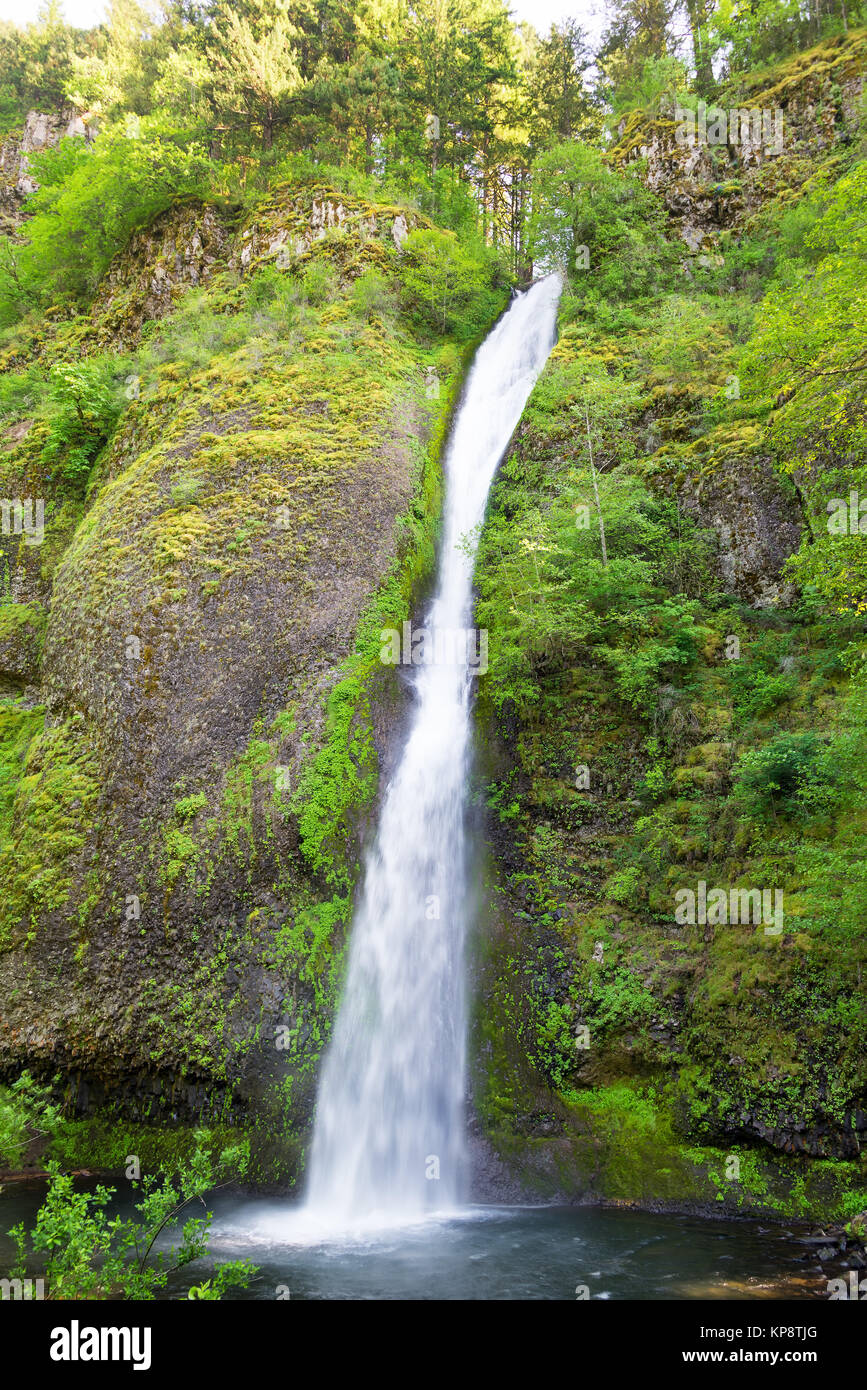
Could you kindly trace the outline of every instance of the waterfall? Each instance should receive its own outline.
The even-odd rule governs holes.
[[[409,654],[403,642],[402,661],[409,661],[415,703],[406,744],[384,796],[375,844],[367,859],[363,889],[351,931],[345,987],[322,1072],[310,1159],[307,1211],[330,1226],[413,1221],[432,1209],[447,1210],[460,1200],[464,1172],[466,1027],[464,947],[469,909],[464,817],[473,673],[484,668],[485,640],[470,631],[474,551],[494,473],[553,345],[560,280],[552,275],[517,297],[477,351],[444,458],[446,500],[436,593]]]

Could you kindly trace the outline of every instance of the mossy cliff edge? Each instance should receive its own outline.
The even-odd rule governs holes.
[[[6,368],[22,375],[123,353],[124,403],[83,488],[46,464],[50,421],[9,421],[0,462],[0,493],[46,499],[43,543],[23,533],[3,536],[5,598],[0,605],[3,895],[0,904],[0,1069],[60,1077],[70,1108],[86,1115],[66,1159],[95,1167],[139,1148],[161,1154],[160,1124],[259,1125],[260,1175],[287,1176],[310,1114],[316,1063],[330,1028],[353,889],[378,787],[378,768],[403,713],[398,680],[380,661],[380,631],[407,618],[432,567],[440,503],[440,450],[475,328],[404,312],[403,283],[438,233],[413,209],[370,203],[309,181],[275,188],[252,210],[187,198],[136,234],[102,281],[89,314],[30,320],[6,354]],[[466,296],[486,324],[503,305],[506,291],[478,279]]]

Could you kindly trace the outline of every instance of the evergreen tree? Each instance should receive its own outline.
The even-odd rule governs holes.
[[[591,110],[591,104],[583,77],[592,60],[585,33],[575,20],[569,19],[558,25],[552,25],[549,35],[538,46],[528,80],[532,128],[538,144],[549,143],[552,139],[572,139]]]
[[[221,115],[231,123],[259,127],[264,148],[270,149],[276,131],[287,123],[301,85],[301,74],[294,44],[299,32],[289,16],[287,0],[245,0],[241,7],[220,3],[217,7],[208,50],[214,73],[212,92]]]

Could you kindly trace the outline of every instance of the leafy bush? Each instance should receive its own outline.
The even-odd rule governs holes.
[[[371,267],[355,280],[352,291],[353,304],[356,311],[364,319],[376,318],[386,319],[394,316],[397,310],[397,300],[388,279],[376,267]]]
[[[5,372],[0,375],[0,418],[17,419],[37,413],[45,398],[46,390],[44,374],[35,364],[19,373]]]
[[[148,324],[143,334],[143,341],[137,357],[138,367],[143,377],[150,378],[159,366],[168,362],[181,364],[191,372],[209,367],[215,355],[241,347],[251,337],[251,315],[247,313],[217,313],[207,292],[199,288],[193,288],[183,295],[175,312],[165,320]],[[254,315],[262,332],[272,319],[273,298],[265,300],[266,290],[260,287],[261,298]],[[258,276],[251,282],[250,293],[255,293],[253,287],[259,280]]]
[[[42,457],[51,474],[75,485],[81,485],[86,478],[96,456],[110,437],[121,411],[123,403],[115,366],[110,359],[92,358],[79,363],[59,362],[51,368],[48,387],[49,431]]]
[[[579,141],[566,141],[545,152],[536,162],[534,173],[533,211],[527,228],[531,255],[550,270],[558,267],[569,275],[572,294],[582,302],[604,305],[632,299],[658,290],[675,264],[672,248],[666,239],[664,215],[658,199],[644,187],[635,170],[624,173],[611,168],[600,151]]]
[[[416,323],[438,335],[456,337],[460,342],[472,338],[489,326],[501,305],[501,296],[492,285],[493,262],[486,261],[462,244],[454,233],[434,230],[416,230],[408,236],[404,246],[404,262],[402,268],[402,299],[405,310]]]
[[[607,896],[614,902],[624,905],[634,903],[638,894],[642,876],[640,868],[636,865],[627,865],[614,873],[609,879],[606,885]]]
[[[478,622],[490,630],[488,687],[497,706],[510,696],[522,703],[535,699],[536,681],[541,670],[589,656],[612,667],[619,696],[637,710],[649,711],[655,706],[659,684],[676,668],[688,666],[696,656],[701,630],[696,627],[697,603],[680,594],[671,595],[664,585],[677,582],[681,570],[680,549],[695,554],[693,529],[670,502],[650,497],[642,481],[616,469],[597,478],[608,560],[603,559],[598,516],[589,472],[575,467],[567,489],[542,510],[528,502],[519,520],[494,506],[483,531],[480,554]],[[597,457],[604,458],[608,446],[602,433],[597,436]],[[507,473],[520,466],[509,462]]]
[[[792,803],[812,783],[826,779],[827,773],[818,765],[822,746],[814,730],[798,733],[782,732],[762,747],[746,752],[733,770],[733,793],[736,800],[746,805],[750,812],[763,816],[780,808],[793,809]]]
[[[89,299],[113,256],[125,245],[134,229],[148,223],[182,194],[207,194],[215,168],[202,147],[192,144],[183,147],[162,131],[154,118],[142,121],[138,138],[131,139],[111,130],[90,145],[80,138],[63,139],[57,149],[48,149],[30,157],[37,188],[27,199],[27,243],[17,249],[7,242],[5,255],[0,260],[0,320],[9,323],[37,304],[72,298],[83,304]]]
[[[648,1022],[659,1009],[653,995],[636,975],[624,967],[617,967],[611,972],[605,971],[600,979],[594,983],[593,1000],[593,1016],[596,1026],[603,1032],[609,1030],[616,1031],[626,1026],[636,1027]]]
[[[61,1121],[59,1108],[52,1104],[50,1087],[39,1084],[25,1071],[12,1085],[0,1087],[0,1165],[12,1168],[20,1166],[31,1143],[35,1140],[55,1133]]]
[[[797,681],[794,675],[786,673],[770,673],[747,664],[741,666],[734,661],[728,668],[728,674],[734,688],[735,707],[739,714],[747,718],[759,717],[769,712],[780,704],[792,699],[797,694]]]
[[[110,1215],[108,1208],[116,1194],[113,1189],[99,1185],[94,1192],[76,1190],[73,1177],[61,1173],[57,1164],[49,1164],[50,1186],[31,1233],[22,1222],[11,1230],[17,1249],[17,1261],[12,1277],[25,1279],[27,1256],[44,1256],[48,1299],[121,1299],[151,1300],[166,1288],[170,1274],[207,1255],[212,1213],[180,1220],[185,1209],[194,1201],[200,1202],[221,1175],[242,1175],[246,1163],[239,1149],[224,1150],[215,1164],[203,1150],[198,1148],[174,1178],[152,1175],[132,1184],[140,1193],[135,1219]],[[217,1301],[229,1287],[247,1287],[256,1267],[245,1261],[233,1261],[219,1265],[213,1278],[190,1290],[190,1296]],[[154,1250],[160,1235],[180,1226],[179,1238],[166,1252]]]
[[[334,268],[326,259],[314,258],[306,264],[301,277],[302,293],[307,302],[314,306],[320,306],[329,302],[335,298],[337,293],[337,276]]]

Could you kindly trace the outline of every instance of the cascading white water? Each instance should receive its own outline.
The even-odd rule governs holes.
[[[458,643],[452,639],[437,646],[436,635],[467,632],[471,614],[474,548],[492,478],[553,344],[561,281],[552,275],[516,298],[477,352],[445,456],[446,503],[437,590],[422,629],[431,635],[412,670],[416,704],[406,745],[384,798],[376,841],[367,861],[363,892],[351,933],[345,989],[322,1073],[311,1154],[307,1212],[330,1227],[412,1221],[433,1208],[449,1208],[459,1200],[464,1163],[465,1013],[463,957],[468,911],[464,813],[472,680],[470,662],[447,659]]]

